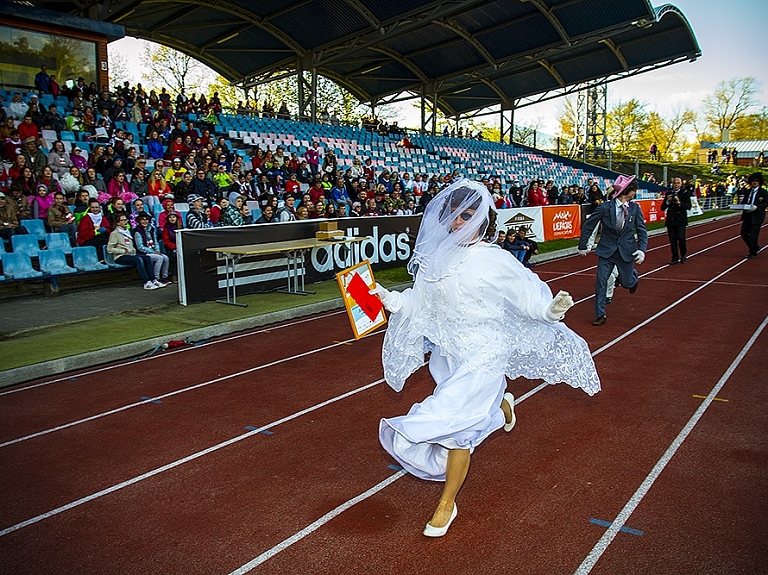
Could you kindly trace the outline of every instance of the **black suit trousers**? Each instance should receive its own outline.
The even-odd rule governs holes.
[[[678,226],[667,226],[668,235],[672,254],[672,261],[678,261],[682,257],[687,257],[686,232],[686,225],[680,225]]]
[[[742,222],[741,231],[741,237],[747,246],[749,251],[749,255],[757,255],[759,249],[758,242],[762,221],[758,220],[754,218],[757,222],[753,222],[753,218],[745,218]]]

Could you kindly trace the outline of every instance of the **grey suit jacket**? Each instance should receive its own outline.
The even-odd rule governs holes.
[[[620,233],[616,229],[616,199],[600,204],[584,223],[579,243],[579,249],[583,250],[587,249],[587,243],[590,236],[598,224],[602,223],[601,237],[595,252],[600,257],[609,258],[618,250],[622,259],[627,262],[633,261],[633,252],[638,250],[646,252],[648,238],[642,211],[637,204],[630,202],[625,224]]]

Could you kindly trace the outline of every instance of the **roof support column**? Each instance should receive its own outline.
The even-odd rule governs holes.
[[[432,110],[432,114],[431,118],[432,122],[431,129],[431,135],[435,138],[437,131],[437,125],[438,95],[436,91],[433,94]]]
[[[514,102],[502,102],[500,109],[500,143],[507,143],[511,145],[513,141],[514,125],[514,110],[515,112]]]
[[[311,122],[316,123],[317,121],[317,89],[318,85],[317,78],[317,68],[313,66],[311,73],[311,92],[310,99],[311,119],[310,117]]]
[[[307,103],[305,90],[306,82],[304,76],[304,66],[301,58],[298,58],[296,66],[297,72],[297,82],[298,104],[298,121],[307,121],[307,116],[306,111]]]

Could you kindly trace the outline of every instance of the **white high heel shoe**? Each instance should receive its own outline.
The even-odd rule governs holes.
[[[429,523],[426,526],[422,534],[429,537],[440,537],[444,536],[447,532],[450,526],[457,515],[457,507],[455,503],[453,509],[449,522],[443,527],[438,528],[433,526]]]
[[[505,423],[504,427],[504,431],[507,432],[511,431],[514,427],[516,423],[516,416],[514,412],[514,397],[512,393],[508,392],[504,394],[503,400],[507,402],[510,407],[511,413],[511,420],[509,423]]]

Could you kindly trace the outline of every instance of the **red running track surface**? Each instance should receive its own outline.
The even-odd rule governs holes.
[[[416,373],[399,395],[383,383],[380,363],[381,331],[355,343],[344,312],[327,313],[133,361],[83,371],[0,391],[0,573],[115,574],[358,573],[685,574],[768,574],[768,479],[765,353],[768,348],[768,255],[748,261],[733,218],[689,228],[689,260],[670,268],[666,236],[653,237],[636,295],[617,288],[605,327],[592,327],[595,256],[563,258],[534,268],[554,291],[565,288],[578,302],[565,319],[591,345],[604,389],[592,398],[565,385],[549,386],[521,379],[508,384],[518,400],[518,425],[511,434],[496,433],[475,451],[468,479],[458,498],[459,514],[446,537],[434,541],[421,535],[443,487],[401,473],[377,442],[378,419],[403,413],[431,392],[432,384],[425,368]]]

